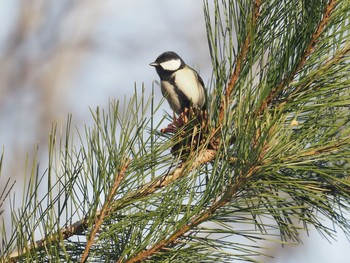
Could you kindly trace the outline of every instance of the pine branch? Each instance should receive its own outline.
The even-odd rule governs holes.
[[[96,235],[108,214],[111,212],[109,208],[112,204],[114,200],[113,200],[116,194],[121,181],[125,175],[126,170],[129,165],[130,161],[128,159],[122,167],[121,170],[117,175],[116,173],[114,183],[110,190],[105,203],[104,204],[101,210],[99,211],[97,217],[96,215],[94,226],[91,232],[86,244],[85,249],[80,262],[84,262],[87,260],[91,246],[93,245]]]
[[[202,165],[213,160],[217,152],[215,150],[203,149],[195,157],[193,161],[186,162],[185,164],[181,165],[168,173],[146,184],[139,189],[127,195],[121,199],[113,200],[115,194],[119,184],[123,177],[126,169],[131,161],[128,161],[117,175],[114,183],[106,202],[101,210],[97,211],[94,227],[91,233],[83,256],[81,262],[87,259],[88,253],[97,232],[106,216],[110,214],[115,213],[120,210],[131,204],[136,200],[140,198],[143,198],[152,194],[157,190],[165,187],[176,180],[201,166]],[[83,232],[88,227],[90,220],[89,216],[74,223],[67,227],[61,229],[59,233],[53,234],[35,242],[35,245],[27,247],[24,251],[16,251],[9,256],[9,260],[15,260],[27,253],[29,253],[34,250],[39,250],[51,243],[54,243],[62,239],[65,240],[72,236]]]
[[[145,260],[161,250],[165,249],[177,241],[180,237],[184,237],[186,233],[190,231],[195,227],[204,222],[208,221],[211,217],[215,216],[215,212],[229,203],[230,201],[241,188],[244,183],[251,178],[251,176],[259,170],[259,166],[254,166],[249,169],[246,174],[242,175],[240,180],[235,184],[226,189],[226,190],[218,200],[214,201],[210,207],[194,217],[189,223],[183,226],[179,229],[173,233],[166,239],[154,245],[150,248],[146,250],[139,253],[132,258],[127,260],[126,263],[134,263],[139,262]],[[116,261],[119,263],[123,262],[122,258]]]
[[[322,66],[321,65],[320,70],[321,72],[325,72],[345,58],[346,58],[346,55],[350,54],[350,43],[347,43],[343,48],[337,51],[337,53]],[[311,84],[309,81],[307,84],[301,85],[289,94],[289,96],[284,99],[282,99],[280,103],[277,107],[282,108],[287,103],[291,101],[293,97],[297,96],[303,88],[311,86],[310,84]],[[308,93],[310,93],[314,92],[317,88],[318,87],[316,87],[308,89]],[[267,102],[267,104],[265,106],[269,104]],[[263,108],[259,109],[262,110]]]
[[[247,58],[248,51],[251,46],[251,42],[255,32],[248,31],[244,42],[241,49],[240,54],[236,58],[234,65],[235,65],[234,70],[232,73],[225,91],[225,95],[222,100],[220,106],[219,121],[219,125],[222,123],[224,116],[225,111],[227,111],[227,108],[230,103],[232,94],[232,90],[233,90],[240,74],[241,70],[243,64]],[[255,0],[253,9],[251,23],[250,30],[254,30],[256,28],[256,24],[260,16],[260,7],[263,1],[259,0]]]
[[[314,50],[321,35],[324,31],[330,21],[330,17],[337,4],[337,0],[329,0],[324,10],[324,14],[313,34],[311,37],[308,45],[300,59],[298,64],[295,68],[277,87],[273,88],[267,97],[262,103],[261,107],[258,110],[256,115],[258,116],[261,115],[264,110],[273,100],[281,91],[284,88],[294,79],[296,75],[302,68],[304,66],[307,59],[311,54]],[[299,89],[296,89],[294,93],[298,93]]]

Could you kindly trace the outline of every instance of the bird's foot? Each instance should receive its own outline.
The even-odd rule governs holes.
[[[189,120],[188,115],[189,117],[189,109],[185,108],[185,109],[177,118],[174,113],[173,118],[173,122],[169,124],[166,128],[162,128],[161,131],[161,133],[176,133],[178,129],[185,125]]]
[[[162,133],[176,133],[177,129],[177,127],[173,124],[175,123],[171,123],[165,128],[163,128],[159,131]]]

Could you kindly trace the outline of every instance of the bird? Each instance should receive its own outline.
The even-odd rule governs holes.
[[[206,90],[202,79],[196,71],[187,65],[181,57],[176,53],[172,51],[166,51],[157,57],[155,61],[149,65],[155,67],[156,71],[160,78],[162,95],[166,98],[172,110],[179,115],[191,106],[204,111],[206,109],[207,99]]]

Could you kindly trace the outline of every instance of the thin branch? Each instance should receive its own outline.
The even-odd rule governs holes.
[[[211,216],[214,215],[217,210],[225,206],[237,193],[248,180],[261,169],[261,164],[265,154],[261,154],[258,160],[247,169],[245,174],[242,170],[238,179],[234,185],[228,186],[225,192],[221,195],[219,199],[213,203],[210,207],[198,215],[193,218],[190,222],[174,232],[173,234],[166,239],[161,241],[150,248],[141,252],[125,262],[132,263],[139,262],[153,256],[156,253],[160,251],[177,242],[177,240],[183,236],[192,229],[202,223],[210,219]],[[302,156],[306,156],[315,155],[313,156],[321,155],[328,152],[332,152],[337,149],[341,145],[349,141],[350,136],[348,136],[340,141],[336,143],[336,145],[325,146],[317,150],[310,152],[302,153]],[[121,263],[124,258],[120,258],[115,262]],[[267,146],[263,148],[268,148]]]
[[[86,228],[89,222],[89,216],[72,224],[67,227],[61,229],[61,231],[45,237],[35,242],[34,245],[26,247],[23,251],[16,251],[12,253],[9,257],[10,260],[14,261],[25,254],[31,252],[29,251],[41,249],[49,244],[56,242],[62,239],[66,239],[78,233],[82,233]],[[116,177],[116,179],[112,189],[107,199],[108,200],[114,196],[117,189],[125,173],[130,161],[128,161],[123,167]],[[96,228],[96,224],[98,224],[98,219],[102,220],[110,213],[110,209],[107,204],[101,210],[96,212],[96,218],[95,226],[96,232],[101,224],[99,224],[97,230]],[[106,202],[111,204],[111,200]],[[92,235],[97,234],[95,233],[90,236],[90,240]],[[112,192],[114,194],[112,197]]]
[[[225,206],[235,195],[249,179],[261,169],[261,165],[260,164],[264,156],[260,156],[258,161],[253,165],[249,168],[245,174],[240,174],[239,179],[234,185],[229,186],[221,197],[216,201],[207,209],[198,215],[193,218],[190,222],[179,229],[166,239],[161,241],[150,248],[141,252],[132,258],[125,262],[130,263],[136,263],[151,257],[156,253],[162,250],[175,243],[179,238],[183,236],[192,229],[202,223],[208,220],[219,209]],[[344,142],[349,140],[349,136],[340,142],[339,142],[334,146],[329,146],[318,150],[311,153],[306,153],[306,155],[320,155],[326,152],[330,152],[335,150],[340,145]],[[119,258],[116,262],[118,263],[122,262],[123,258]]]
[[[173,182],[182,176],[190,171],[194,170],[200,166],[213,160],[217,152],[216,150],[204,149],[199,152],[194,161],[188,161],[185,165],[181,164],[181,165],[162,177],[154,181],[147,184],[138,191],[132,196],[144,196],[149,195],[153,193],[158,189],[166,186]]]
[[[350,52],[350,43],[347,43],[344,48],[340,50],[330,59],[321,67],[320,68],[319,67],[320,71],[325,72],[334,65],[344,58],[344,56]],[[297,94],[302,88],[306,86],[310,86],[311,83],[309,82],[300,86],[291,93],[285,100],[280,103],[278,107],[282,107],[288,102],[292,99],[293,95]],[[317,86],[310,89],[308,89],[308,93],[309,93],[317,89]]]
[[[134,257],[125,262],[130,263],[134,263],[139,262],[154,255],[158,251],[164,249],[175,242],[176,240],[195,227],[209,219],[218,209],[226,205],[234,196],[239,190],[244,183],[255,173],[259,170],[260,166],[256,165],[258,166],[253,166],[248,170],[246,175],[239,180],[237,182],[235,185],[228,187],[225,193],[207,209],[198,215],[193,218],[190,222],[179,229],[166,239],[159,242],[149,249],[143,251],[138,254]],[[116,261],[118,263],[122,262],[122,257]]]
[[[240,53],[236,58],[235,63],[235,67],[228,84],[226,90],[225,97],[222,99],[220,107],[219,122],[220,123],[222,122],[227,105],[229,105],[231,95],[232,91],[234,88],[239,76],[241,72],[242,65],[246,59],[249,48],[250,47],[252,32],[249,31],[246,37]],[[258,19],[260,15],[260,12],[261,0],[256,0],[254,4],[254,8],[252,18],[252,23],[251,28],[255,28]]]
[[[23,251],[16,251],[10,254],[8,258],[9,261],[12,262],[17,260],[21,257],[27,253],[30,253],[31,251],[41,249],[49,244],[56,242],[61,239],[66,239],[72,236],[77,233],[81,233],[86,227],[89,221],[89,220],[88,216],[82,220],[76,222],[69,226],[64,228],[58,233],[53,234],[45,237],[35,242],[34,245],[26,247]],[[1,260],[5,260],[5,258],[0,258],[0,263],[2,261]],[[96,212],[97,216],[99,215],[99,212]]]
[[[259,116],[267,106],[279,93],[288,83],[294,79],[295,75],[299,72],[306,62],[307,59],[311,54],[314,50],[318,41],[326,26],[330,19],[331,14],[337,4],[337,0],[330,0],[325,8],[324,14],[315,31],[312,36],[310,41],[301,58],[297,66],[293,72],[281,82],[279,86],[273,88],[268,96],[264,101],[256,114]]]
[[[311,150],[307,149],[303,152],[302,150],[299,154],[300,157],[315,156],[321,155],[326,153],[330,153],[339,150],[339,147],[348,145],[350,141],[350,136],[345,136],[342,140],[338,140],[332,144],[326,145],[328,144],[323,145],[318,148],[313,149]]]
[[[121,171],[115,175],[115,178],[113,186],[110,191],[104,204],[102,208],[96,216],[94,226],[91,232],[86,244],[85,249],[80,262],[82,262],[82,263],[86,261],[89,254],[90,250],[91,247],[94,242],[95,237],[106,217],[110,214],[111,210],[109,208],[113,201],[113,199],[116,194],[121,181],[124,177],[126,170],[130,164],[130,160],[127,160],[125,164],[122,167]]]
[[[135,199],[153,194],[157,190],[170,184],[182,176],[204,164],[213,160],[216,155],[217,150],[203,149],[198,154],[192,162],[187,162],[186,165],[181,165],[168,173],[146,184],[139,189],[120,199],[114,201],[108,206],[106,208],[96,212],[96,219],[100,219],[102,214],[107,215],[115,212],[123,208],[132,203]],[[82,232],[85,230],[89,222],[89,217],[85,217],[69,226],[64,228],[58,233],[53,234],[35,242],[34,246],[30,246],[23,251],[16,251],[9,256],[9,259],[14,260],[35,249],[40,249],[45,246],[61,239],[65,239]]]

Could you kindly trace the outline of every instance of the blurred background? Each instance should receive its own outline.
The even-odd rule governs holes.
[[[64,127],[68,114],[73,113],[73,125],[83,129],[83,125],[93,123],[89,108],[94,109],[98,106],[106,109],[110,99],[123,100],[132,96],[135,88],[141,92],[144,84],[147,98],[151,92],[153,80],[159,80],[155,70],[148,65],[162,52],[172,50],[176,52],[191,66],[199,71],[205,83],[209,83],[212,69],[207,44],[203,12],[202,1],[172,0],[138,0],[100,1],[64,0],[56,1],[0,0],[0,16],[3,20],[0,24],[0,146],[5,152],[0,182],[0,191],[9,177],[17,182],[12,192],[22,192],[22,184],[27,156],[31,159],[37,146],[39,146],[38,161],[47,159],[48,137],[53,121]],[[304,245],[283,248],[279,245],[268,243],[270,253],[276,257],[267,261],[272,263],[323,262],[341,263],[348,262],[347,250],[350,249],[350,244],[342,233],[338,232],[337,241],[330,243],[315,231],[310,231],[310,237],[304,237]],[[162,97],[159,88],[155,85],[156,95],[155,102],[158,103]],[[163,109],[168,111],[168,103],[163,103]]]

